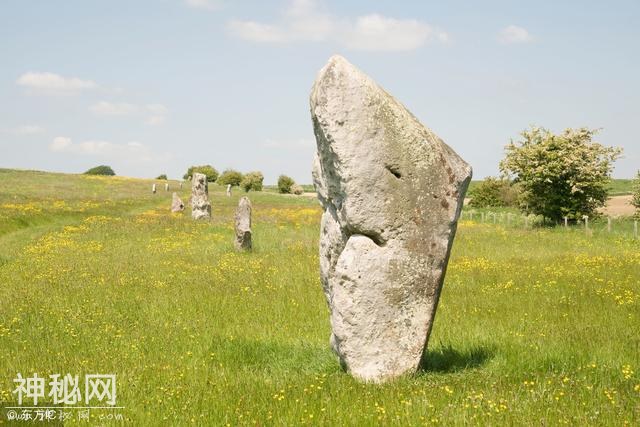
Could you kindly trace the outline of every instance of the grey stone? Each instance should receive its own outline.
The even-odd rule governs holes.
[[[291,188],[291,193],[295,195],[301,195],[305,192],[304,191],[303,187],[297,184],[294,184]]]
[[[227,184],[226,191],[226,195],[227,197],[231,197],[231,184]]]
[[[238,250],[250,250],[252,247],[251,214],[252,208],[251,203],[248,197],[244,196],[240,199],[235,215],[235,248]]]
[[[368,77],[340,56],[334,56],[320,72],[312,89],[310,101],[317,151],[313,166],[313,180],[324,212],[321,219],[320,258],[321,281],[329,305],[332,334],[330,341],[344,368],[355,377],[365,381],[380,382],[417,371],[427,345],[465,192],[471,177],[471,167],[430,130],[421,124],[406,108]]]
[[[182,201],[179,197],[175,191],[172,196],[172,200],[171,211],[174,212],[179,212],[183,211],[185,206],[184,205]]]
[[[199,173],[194,173],[192,181],[192,193],[191,198],[192,214],[192,218],[197,220],[202,219],[210,219],[211,215],[211,205],[208,196],[208,184],[206,175]]]

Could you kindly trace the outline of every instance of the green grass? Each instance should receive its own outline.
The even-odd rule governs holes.
[[[609,187],[609,195],[612,196],[633,194],[633,179],[613,179]]]
[[[424,367],[419,373],[384,385],[360,384],[343,372],[329,348],[328,311],[318,278],[318,244],[320,209],[316,199],[252,192],[255,251],[237,254],[233,249],[233,213],[241,191],[227,199],[221,186],[210,186],[214,217],[210,223],[193,223],[188,212],[172,216],[169,211],[171,192],[150,193],[151,181],[0,170],[0,401],[11,401],[15,375],[116,373],[119,411],[133,425],[414,425],[435,424],[458,425],[637,425],[640,421],[640,243],[621,230],[609,234],[596,226],[591,236],[580,229],[523,228],[521,224],[504,225],[463,220],[459,227]],[[93,424],[102,412],[93,411]],[[179,192],[187,202],[188,189]]]

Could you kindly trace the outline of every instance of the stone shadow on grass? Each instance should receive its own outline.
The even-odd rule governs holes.
[[[430,372],[441,373],[451,373],[479,367],[491,360],[495,353],[494,349],[486,346],[477,346],[460,351],[450,347],[441,347],[426,351],[423,355],[418,373],[426,373]]]

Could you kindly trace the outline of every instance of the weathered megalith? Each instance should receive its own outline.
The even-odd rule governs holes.
[[[200,219],[209,219],[211,215],[211,205],[208,196],[208,184],[206,175],[199,173],[194,173],[192,181],[192,194],[191,198],[192,214],[192,218],[197,220]]]
[[[313,169],[314,184],[324,210],[321,221],[320,252],[321,280],[329,306],[332,331],[331,345],[345,369],[357,378],[366,381],[380,382],[417,370],[426,349],[465,192],[471,177],[471,167],[430,130],[421,124],[406,108],[363,73],[340,56],[334,56],[320,72],[312,89],[310,103],[317,148]]]
[[[251,214],[252,207],[249,198],[245,196],[240,199],[235,215],[235,248],[238,250],[250,250],[252,247]]]
[[[173,192],[172,199],[171,211],[174,212],[180,212],[184,210],[184,205],[182,201],[179,197],[176,192]]]

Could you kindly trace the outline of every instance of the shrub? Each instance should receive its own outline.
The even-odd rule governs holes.
[[[262,173],[258,171],[250,172],[245,174],[239,186],[246,192],[253,191],[262,191],[264,178]]]
[[[293,186],[296,182],[291,178],[285,175],[280,175],[277,182],[278,188],[279,193],[286,194],[290,194]]]
[[[476,186],[469,196],[471,197],[470,206],[477,208],[494,207],[506,207],[517,206],[518,198],[518,186],[505,179],[500,179],[493,177],[488,177]]]
[[[596,209],[605,205],[607,197],[607,188],[614,162],[619,156],[622,150],[614,147],[606,147],[591,140],[598,131],[585,128],[567,129],[558,136],[543,128],[532,128],[523,132],[521,141],[511,142],[506,148],[506,155],[500,164],[501,171],[507,176],[513,177],[515,182],[520,183],[523,212],[536,214],[559,223],[564,216],[575,219],[585,215],[596,216]]]
[[[188,179],[193,176],[195,172],[204,174],[207,178],[207,182],[214,182],[218,179],[219,173],[215,168],[210,165],[204,165],[200,166],[193,166],[189,167],[186,173],[184,174],[183,179]]]
[[[115,173],[111,167],[106,165],[101,165],[92,168],[83,173],[89,175],[100,175],[111,176],[115,176]]]
[[[636,175],[635,179],[633,181],[632,194],[632,198],[631,203],[636,209],[635,217],[640,219],[640,169]]]
[[[223,185],[239,186],[241,184],[243,177],[242,173],[232,169],[227,169],[222,173],[218,179],[218,184]]]
[[[168,180],[168,178],[166,174],[162,174],[155,178],[158,180]]]

